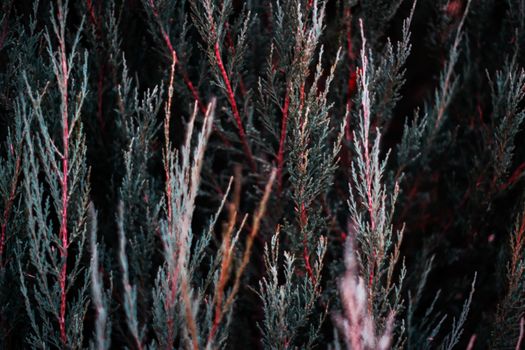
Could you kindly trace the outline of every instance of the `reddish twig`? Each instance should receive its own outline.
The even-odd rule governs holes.
[[[155,5],[153,0],[149,0],[149,3],[156,21],[159,27],[163,39],[170,54],[170,56],[173,52],[177,53],[176,52],[169,36],[162,24],[159,14],[158,10]],[[194,85],[189,78],[186,72],[184,70],[183,75],[184,81],[190,92],[193,98],[197,103],[200,111],[206,115],[207,109],[201,101],[197,90]]]
[[[253,244],[259,230],[261,222],[265,214],[272,190],[273,185],[276,177],[276,169],[272,169],[264,190],[262,198],[256,211],[253,217],[251,229],[247,238],[244,253],[240,265],[235,274],[235,280],[231,291],[223,307],[223,314],[230,308],[239,289],[240,285],[240,280],[242,275],[250,260]]]
[[[314,0],[309,0],[307,5],[307,9],[309,9],[313,6],[314,2]]]
[[[188,89],[191,95],[196,102],[201,113],[206,115],[207,111],[207,107],[203,103],[199,95],[198,90],[192,82],[187,73],[184,69],[181,69],[182,74],[184,82]],[[160,29],[162,37],[170,53],[174,52],[176,53],[170,39],[168,34],[164,28],[161,22],[158,11],[154,3],[154,0],[149,0],[149,2],[151,9]],[[227,146],[231,146],[231,144],[223,133],[213,124],[213,131],[217,133],[222,142]]]
[[[168,97],[165,108],[164,132],[165,142],[165,160],[164,164],[166,187],[165,192],[168,212],[167,215],[168,235],[173,235],[173,220],[172,197],[172,191],[170,171],[170,161],[168,160],[170,149],[170,140],[169,131],[171,115],[171,107],[173,95],[173,90],[175,69],[177,62],[177,56],[175,51],[171,51],[172,55],[172,60],[168,90]],[[174,328],[174,322],[171,310],[175,302],[176,296],[178,273],[170,270],[168,273],[168,277],[170,286],[170,293],[167,297],[165,306],[167,317],[167,330],[168,334],[167,339],[167,345],[169,346],[173,343],[174,337],[173,326]]]
[[[313,285],[317,284],[316,283],[316,279],[314,275],[313,270],[310,263],[310,254],[308,248],[308,239],[306,231],[306,227],[308,222],[308,215],[305,204],[302,202],[300,209],[299,217],[300,229],[303,233],[303,257],[305,265],[305,269]]]
[[[474,349],[475,344],[477,336],[475,335],[477,334],[473,334],[470,339],[468,344],[466,350],[470,350]]]
[[[347,104],[348,109],[350,112],[352,105],[352,98],[357,90],[357,72],[355,68],[355,64],[356,56],[353,46],[352,35],[352,18],[351,9],[347,8],[345,11],[345,17],[347,28],[346,36],[347,44],[347,53],[349,68]],[[349,131],[350,129],[350,124],[348,119],[346,126],[347,129],[345,133],[347,141],[349,141],[351,136]]]
[[[187,73],[185,71],[183,74],[183,79],[194,100],[197,102],[198,107],[202,114],[206,113],[207,109],[201,101],[196,88],[191,81]]]
[[[154,0],[149,0],[149,3],[156,21],[157,21],[163,39],[167,47],[170,54],[175,51],[168,34],[165,29],[161,22],[161,21],[157,7],[155,5]]]
[[[507,182],[506,182],[499,187],[499,190],[502,191],[504,190],[518,181],[522,176],[525,172],[525,162],[524,162],[516,168],[516,169],[510,177]]]
[[[227,97],[230,103],[231,109],[239,131],[240,140],[242,144],[243,150],[247,158],[252,171],[256,172],[256,164],[249,146],[245,132],[235,98],[235,96],[227,73],[223,63],[218,42],[216,42],[214,47],[214,51],[217,64],[224,82],[227,92]]]
[[[371,231],[375,231],[375,211],[373,201],[371,170],[371,163],[369,146],[370,146],[369,140],[370,126],[370,103],[369,90],[367,78],[368,68],[368,58],[366,54],[366,40],[364,35],[363,24],[361,20],[362,49],[361,53],[362,59],[362,64],[360,81],[362,90],[362,97],[361,102],[364,128],[362,145],[364,150],[365,172],[365,178],[367,189],[367,205],[370,218]]]
[[[215,299],[215,315],[212,328],[208,337],[208,344],[212,343],[223,316],[222,307],[224,296],[224,291],[230,276],[229,272],[231,263],[232,262],[231,237],[235,224],[237,216],[237,209],[233,203],[229,207],[229,220],[223,237],[222,252],[222,258],[219,278],[217,284],[214,297]]]
[[[520,276],[520,268],[519,266],[525,243],[525,236],[524,238],[525,230],[525,212],[522,213],[521,222],[517,228],[517,231],[511,241],[512,245],[512,252],[509,269],[509,276],[511,276],[510,282],[510,286],[509,290],[515,290],[518,286],[517,287],[518,282],[516,276]]]
[[[225,294],[225,289],[230,277],[230,270],[233,257],[233,249],[235,242],[232,246],[232,235],[237,219],[237,211],[240,203],[242,180],[241,182],[242,169],[238,165],[235,169],[235,182],[234,187],[233,200],[228,206],[228,220],[223,226],[223,233],[221,249],[221,265],[219,278],[215,288],[214,300],[215,306],[215,315],[212,328],[209,334],[206,348],[212,348],[211,344],[213,344],[216,333],[219,327],[225,311],[222,307]],[[246,217],[245,217],[238,231],[242,230]]]
[[[59,81],[59,86],[62,96],[62,141],[63,145],[62,158],[61,198],[62,202],[59,237],[61,241],[60,253],[63,263],[59,276],[60,290],[60,301],[59,324],[61,340],[65,346],[67,343],[67,339],[65,319],[66,309],[66,296],[67,290],[66,286],[67,276],[68,238],[68,231],[67,227],[68,215],[68,195],[69,145],[68,94],[68,80],[69,74],[68,70],[66,52],[64,33],[62,28],[59,38],[60,56],[61,71],[57,77]],[[58,8],[58,21],[62,24],[64,20],[61,5]]]
[[[98,29],[99,23],[99,22],[95,14],[95,10],[93,6],[92,0],[86,0],[87,10],[88,8],[89,19],[94,26]]]

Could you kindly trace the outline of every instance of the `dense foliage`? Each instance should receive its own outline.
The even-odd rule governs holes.
[[[446,349],[461,348],[520,349],[525,341],[525,144],[522,131],[525,114],[525,2],[519,0],[123,0],[0,0],[0,348],[234,349]]]

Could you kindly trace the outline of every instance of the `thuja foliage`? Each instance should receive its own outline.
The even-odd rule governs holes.
[[[523,122],[525,118],[525,3],[520,0],[253,0],[249,1],[183,0],[0,0],[0,348],[89,349],[360,349],[521,349],[525,342],[525,162]]]

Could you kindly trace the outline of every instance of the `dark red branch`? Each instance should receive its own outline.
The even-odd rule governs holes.
[[[99,22],[97,17],[95,13],[95,10],[92,3],[92,0],[86,0],[89,17],[90,22],[94,25],[97,30],[99,29]]]
[[[63,146],[62,159],[61,199],[62,202],[59,237],[61,241],[60,254],[63,261],[62,267],[59,275],[60,293],[60,300],[59,325],[61,340],[65,346],[68,342],[66,330],[66,322],[65,318],[66,310],[66,296],[67,288],[66,284],[67,278],[68,236],[67,222],[68,222],[68,174],[69,142],[68,93],[68,71],[65,42],[63,34],[59,38],[61,71],[59,75],[62,104],[62,142]],[[61,7],[58,7],[58,21],[62,24],[64,20]]]
[[[310,263],[310,254],[308,248],[308,239],[306,231],[306,228],[308,220],[308,216],[305,204],[302,202],[300,209],[299,218],[300,224],[300,228],[303,233],[303,257],[305,265],[305,269],[311,281],[315,286],[316,282],[316,279],[314,275],[313,270]]]
[[[314,0],[309,0],[307,5],[307,9],[310,9],[313,5]]]
[[[161,22],[158,11],[153,1],[154,0],[150,0],[150,4],[152,11],[159,26],[161,33],[163,39],[170,54],[174,53],[177,55],[175,50],[172,44],[168,34],[164,28]],[[206,108],[203,103],[202,103],[197,90],[189,78],[186,72],[184,71],[183,76],[184,81],[190,92],[193,98],[197,103],[200,111],[204,114],[206,113]]]
[[[513,173],[510,177],[508,181],[501,185],[499,189],[500,191],[504,190],[519,180],[525,172],[525,163],[522,163]]]
[[[223,63],[220,51],[218,41],[215,44],[214,50],[216,61],[225,85],[227,92],[227,97],[230,103],[231,109],[239,131],[240,140],[242,144],[243,150],[246,156],[252,171],[256,172],[256,164],[249,146],[245,132],[235,98],[233,90],[231,86],[229,78]]]
[[[186,72],[184,72],[183,75],[183,79],[194,100],[196,101],[199,109],[202,114],[205,114],[207,110],[203,103],[201,101],[197,90],[191,81]]]

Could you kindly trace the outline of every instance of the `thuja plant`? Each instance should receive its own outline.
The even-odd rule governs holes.
[[[524,156],[525,82],[523,46],[525,42],[525,6],[522,0],[289,0],[218,1],[214,0],[0,0],[0,347],[56,349],[317,349],[521,349],[525,341]]]
[[[52,7],[51,27],[44,34],[50,58],[50,68],[54,75],[56,92],[48,91],[49,84],[40,91],[34,91],[28,78],[24,76],[27,86],[27,99],[19,99],[19,110],[25,124],[24,130],[33,130],[25,133],[26,153],[23,164],[27,220],[26,242],[19,244],[27,246],[28,261],[19,261],[21,290],[24,295],[28,315],[32,331],[28,338],[29,344],[36,347],[55,346],[77,348],[82,347],[84,320],[88,307],[87,293],[89,269],[83,265],[86,249],[86,217],[89,198],[89,187],[85,143],[81,120],[81,112],[87,91],[86,54],[82,59],[77,51],[81,27],[74,36],[70,50],[66,49],[65,26],[68,9],[58,2],[55,18],[55,7]],[[79,73],[72,70],[77,64]],[[61,118],[50,117],[54,114]]]

